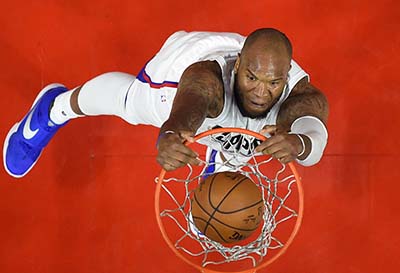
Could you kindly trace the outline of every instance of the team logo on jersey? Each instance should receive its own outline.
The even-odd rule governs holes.
[[[254,137],[238,133],[228,132],[216,134],[211,137],[213,141],[218,143],[221,147],[221,151],[233,154],[239,154],[243,156],[248,157],[252,155],[253,151],[262,141]],[[218,128],[217,126],[213,128]]]

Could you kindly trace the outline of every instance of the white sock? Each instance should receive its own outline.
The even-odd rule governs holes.
[[[69,120],[75,118],[80,117],[83,115],[79,115],[74,112],[71,107],[71,101],[70,103],[72,93],[76,90],[76,88],[61,94],[57,96],[52,107],[50,111],[50,120],[54,123],[58,125],[62,124]]]
[[[135,118],[132,113],[127,111],[126,103],[130,88],[135,79],[134,75],[118,72],[108,72],[92,79],[82,85],[77,100],[80,109],[85,115],[79,115],[72,110],[70,101],[72,93],[76,90],[76,88],[61,94],[57,96],[50,111],[50,119],[49,126],[62,124],[71,119],[84,116],[111,115],[115,115],[123,119],[132,124],[138,124],[131,119]]]

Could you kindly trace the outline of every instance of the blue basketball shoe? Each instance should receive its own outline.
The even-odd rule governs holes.
[[[3,148],[3,160],[6,171],[12,176],[18,178],[22,177],[31,170],[37,161],[43,149],[58,130],[60,128],[66,124],[67,122],[61,125],[56,125],[52,123],[49,117],[50,108],[55,99],[58,95],[67,91],[67,88],[60,84],[51,84],[42,89],[36,98],[30,110],[24,118],[13,126],[6,137]]]

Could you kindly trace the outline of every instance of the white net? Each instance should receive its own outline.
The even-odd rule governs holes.
[[[295,234],[295,227],[299,225],[299,206],[298,181],[289,167],[269,157],[257,155],[251,152],[250,156],[243,160],[243,155],[238,152],[238,148],[230,152],[228,160],[210,160],[208,156],[203,156],[203,168],[188,166],[176,172],[168,173],[162,178],[160,205],[160,216],[175,248],[187,256],[192,258],[203,267],[227,264],[234,262],[244,262],[246,267],[255,267],[266,261],[268,257],[275,256],[284,248]],[[211,240],[202,234],[195,226],[191,214],[191,200],[195,188],[210,174],[223,171],[239,172],[250,178],[260,189],[265,207],[263,215],[263,221],[256,233],[247,240],[234,244],[226,245]]]

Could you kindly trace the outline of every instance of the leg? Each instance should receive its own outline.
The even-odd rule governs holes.
[[[6,171],[12,176],[17,177],[22,177],[30,171],[37,161],[43,149],[59,129],[66,124],[69,119],[84,115],[117,115],[131,123],[131,112],[127,110],[126,103],[130,88],[136,77],[123,73],[114,72],[104,74],[89,81],[81,87],[68,91],[63,85],[57,84],[52,84],[45,87],[39,94],[35,100],[31,108],[24,118],[13,126],[7,135],[3,148],[3,160]]]
[[[117,72],[109,72],[96,77],[79,87],[58,96],[55,101],[50,112],[50,119],[57,124],[62,124],[70,119],[82,116],[113,115],[120,117],[128,122],[132,124],[131,117],[132,114],[127,106],[127,99],[130,91],[132,92],[131,87],[136,77],[125,73]]]

